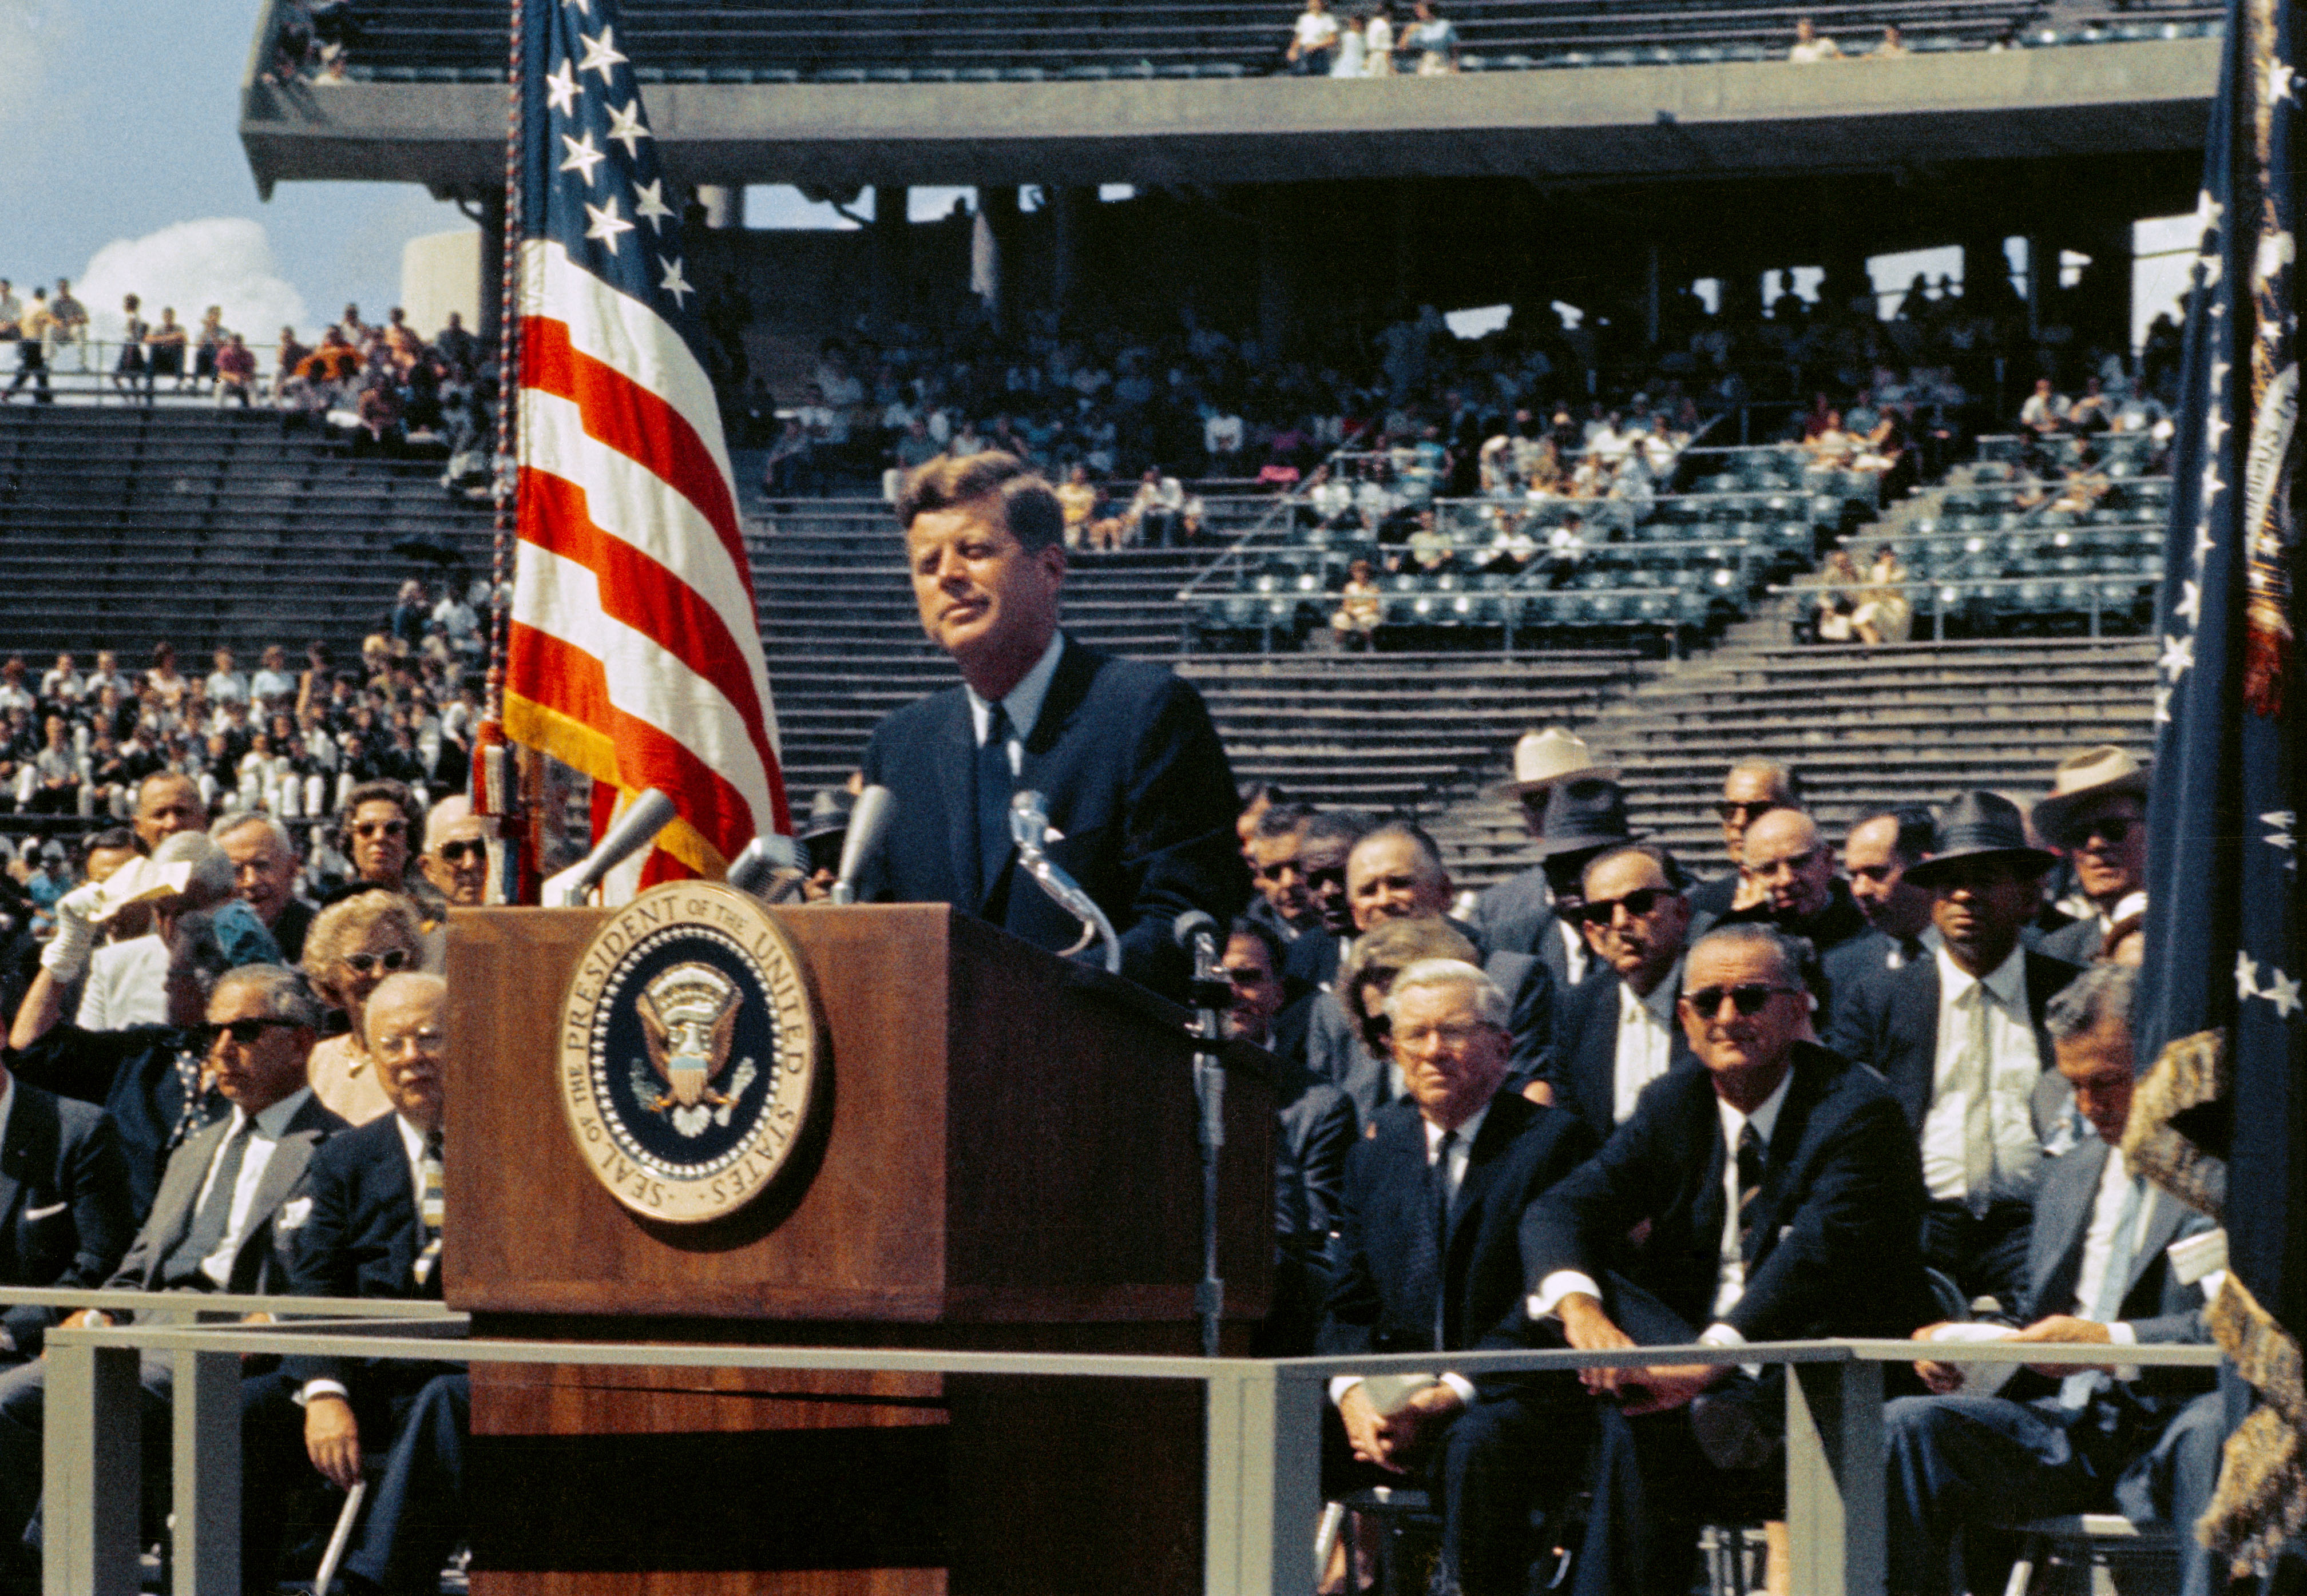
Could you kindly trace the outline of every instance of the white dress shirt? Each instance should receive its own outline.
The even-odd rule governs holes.
[[[228,1290],[234,1263],[253,1229],[251,1208],[255,1192],[288,1124],[312,1095],[306,1086],[257,1113],[235,1185],[224,1240],[199,1266],[219,1290]],[[228,1130],[219,1143],[190,1212],[197,1215],[216,1180],[226,1150],[250,1117],[236,1104]]]
[[[1969,1169],[1993,1167],[1997,1192],[2024,1189],[2041,1152],[2032,1121],[2031,1097],[2043,1067],[2028,1006],[2023,946],[1980,982],[1960,969],[1943,946],[1935,954],[1940,986],[1933,1095],[1924,1119],[1920,1141],[1925,1186],[1934,1199],[1963,1199],[1971,1196]],[[1969,1147],[1966,1124],[1983,1070],[1985,1084],[1990,1147]],[[1977,1059],[1978,1005],[1985,1003],[1986,1060]]]
[[[1013,776],[1022,770],[1023,740],[1032,733],[1066,643],[1062,632],[1055,633],[1041,657],[1000,702],[1009,721],[1008,753]],[[982,747],[991,725],[991,703],[965,683],[972,717],[973,743]]]
[[[1487,1104],[1458,1127],[1443,1173],[1448,1197],[1454,1202],[1471,1163],[1471,1146],[1488,1112]],[[1426,1163],[1429,1169],[1435,1165],[1445,1131],[1431,1120],[1421,1117],[1420,1124],[1425,1138]],[[1474,1394],[1472,1385],[1463,1377],[1448,1371],[1437,1377],[1453,1390],[1462,1403],[1471,1403]],[[1332,1377],[1329,1390],[1334,1404],[1351,1387],[1361,1383],[1364,1377],[1350,1375]]]
[[[2090,1319],[2113,1260],[2116,1227],[2126,1202],[2131,1178],[2121,1152],[2109,1149],[2086,1231],[2071,1310],[2075,1316]],[[2153,1220],[2157,1202],[2167,1200],[2150,1188],[2139,1206],[2131,1247],[2134,1268],[2139,1259],[2138,1248]],[[2117,1319],[2106,1321],[2111,1343],[2123,1345],[2136,1344],[2136,1333],[2131,1326]],[[2118,1369],[2109,1371],[2118,1382],[2137,1378],[2136,1369]]]
[[[74,1023],[81,1029],[93,1031],[123,1030],[143,1025],[167,1024],[166,983],[168,963],[168,947],[158,934],[148,934],[99,947],[92,957]]]
[[[1618,982],[1618,1025],[1614,1076],[1614,1123],[1624,1123],[1632,1114],[1640,1094],[1649,1083],[1666,1074],[1670,1065],[1675,1028],[1675,1010],[1682,977],[1683,961],[1679,958],[1647,998],[1638,997],[1630,984],[1622,980]]]
[[[1751,1122],[1766,1150],[1793,1077],[1790,1068],[1771,1094],[1750,1114],[1743,1113],[1718,1097],[1716,1103],[1725,1152],[1722,1179],[1725,1198],[1724,1226],[1718,1250],[1718,1286],[1711,1309],[1717,1319],[1698,1338],[1703,1344],[1744,1345],[1744,1336],[1721,1318],[1736,1307],[1745,1290],[1745,1262],[1739,1240],[1737,1146],[1745,1126]],[[1546,1276],[1526,1304],[1530,1317],[1535,1320],[1554,1314],[1565,1296],[1581,1292],[1601,1301],[1602,1290],[1591,1277],[1577,1270],[1557,1270]]]
[[[1592,955],[1584,940],[1582,931],[1576,925],[1557,916],[1554,920],[1555,930],[1563,940],[1565,950],[1565,990],[1582,982],[1590,970]]]

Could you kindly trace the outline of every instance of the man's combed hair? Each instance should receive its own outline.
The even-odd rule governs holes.
[[[247,986],[258,989],[267,1017],[289,1021],[296,1025],[317,1030],[323,1021],[323,1008],[303,974],[282,965],[257,964],[236,967],[226,973],[218,982],[219,991],[227,986]]]
[[[1665,845],[1648,842],[1640,842],[1612,847],[1595,856],[1582,866],[1581,885],[1608,862],[1630,854],[1641,855],[1659,865],[1669,891],[1678,894],[1685,893],[1692,884],[1691,878]]]
[[[2045,1010],[2045,1025],[2054,1041],[2066,1041],[2088,1034],[2110,1019],[2129,1025],[2138,973],[2133,967],[2107,963],[2090,965],[2053,998]]]
[[[999,505],[1006,528],[1028,553],[1062,544],[1064,512],[1051,485],[1019,458],[998,450],[961,457],[941,456],[915,468],[905,479],[896,506],[900,526],[908,528],[920,515],[990,501]]]
[[[1459,988],[1473,992],[1478,1021],[1502,1032],[1509,1026],[1510,1004],[1502,990],[1478,966],[1468,961],[1448,958],[1429,958],[1411,965],[1397,975],[1385,1000],[1384,1011],[1390,1023],[1396,1017],[1400,1000],[1411,991],[1432,988]]]
[[[1762,775],[1771,780],[1780,806],[1798,809],[1804,808],[1803,788],[1799,773],[1784,762],[1763,757],[1741,758],[1730,768],[1730,774],[1747,772]]]
[[[1809,939],[1782,931],[1778,927],[1757,922],[1739,922],[1713,928],[1692,944],[1689,953],[1693,956],[1710,945],[1739,943],[1765,946],[1772,949],[1783,977],[1789,978],[1824,1003],[1826,993],[1822,967],[1814,944]]]
[[[1898,829],[1892,850],[1902,870],[1918,863],[1935,851],[1937,839],[1935,814],[1926,806],[1909,804],[1877,811],[1864,818],[1857,825],[1864,826],[1886,819],[1892,820]]]
[[[1296,832],[1313,819],[1317,811],[1309,803],[1277,802],[1262,811],[1254,828],[1253,835],[1258,838],[1270,839],[1288,836]]]

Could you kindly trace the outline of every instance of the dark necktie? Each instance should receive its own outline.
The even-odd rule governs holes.
[[[1002,704],[996,702],[991,708],[987,734],[977,753],[975,777],[981,868],[980,898],[991,897],[1012,847],[1008,818],[1016,779],[1010,763],[1008,747],[1012,725]]]
[[[427,1131],[418,1165],[421,1185],[418,1217],[425,1242],[413,1264],[414,1279],[420,1288],[427,1286],[439,1263],[444,1213],[443,1137],[440,1129]]]
[[[1404,1285],[1411,1311],[1431,1326],[1433,1349],[1445,1350],[1445,1298],[1442,1265],[1449,1202],[1449,1160],[1458,1135],[1454,1129],[1444,1133],[1435,1156],[1427,1163],[1417,1221],[1411,1226]]]
[[[186,1286],[211,1289],[215,1283],[201,1270],[201,1264],[218,1250],[227,1235],[234,1195],[253,1133],[253,1119],[244,1118],[223,1148],[207,1190],[185,1234],[168,1257],[162,1272],[162,1284],[169,1290]]]
[[[1899,946],[1902,968],[1915,964],[1925,956],[1925,949],[1920,937],[1911,936],[1900,940]]]
[[[1741,1256],[1751,1261],[1754,1251],[1753,1228],[1756,1203],[1763,1180],[1765,1145],[1750,1122],[1742,1128],[1737,1152],[1738,1202],[1737,1222]]]

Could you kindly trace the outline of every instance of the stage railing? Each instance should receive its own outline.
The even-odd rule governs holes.
[[[155,1353],[174,1361],[174,1590],[200,1596],[241,1590],[239,1388],[244,1355],[297,1353],[439,1361],[656,1368],[813,1369],[929,1374],[1199,1381],[1206,1390],[1205,1585],[1211,1596],[1306,1596],[1315,1585],[1314,1533],[1320,1508],[1318,1420],[1329,1378],[1342,1373],[1520,1373],[1673,1364],[1788,1365],[1786,1465],[1794,1596],[1880,1596],[1884,1582],[1883,1369],[1925,1351],[1912,1341],[1857,1340],[1573,1351],[1466,1352],[1346,1358],[1268,1360],[467,1339],[467,1321],[433,1303],[5,1290],[0,1301],[137,1310],[154,1322],[47,1333],[44,1589],[48,1596],[133,1596],[139,1587],[139,1359]],[[1970,1343],[1930,1344],[1936,1361],[2212,1368],[2222,1359],[2212,1346],[2084,1346]],[[314,1322],[184,1323],[193,1315],[317,1316]]]

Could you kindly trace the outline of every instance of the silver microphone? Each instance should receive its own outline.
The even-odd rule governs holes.
[[[831,890],[831,901],[836,905],[853,905],[856,901],[855,881],[859,873],[877,853],[894,817],[894,796],[887,786],[876,785],[866,787],[856,800],[850,811],[835,885]]]
[[[1009,819],[1011,833],[1023,867],[1050,897],[1084,923],[1082,940],[1063,954],[1071,957],[1101,939],[1104,945],[1103,959],[1109,974],[1120,974],[1121,955],[1117,934],[1105,912],[1065,871],[1047,857],[1042,846],[1050,826],[1042,794],[1033,790],[1020,790],[1013,797]]]
[[[653,788],[643,791],[613,822],[599,844],[579,863],[548,880],[541,895],[545,906],[583,907],[588,894],[612,869],[654,841],[656,836],[678,816],[674,800],[661,790]]]
[[[801,850],[793,838],[774,833],[755,837],[729,865],[725,872],[726,883],[736,889],[762,896],[777,871],[797,871],[801,864]]]

